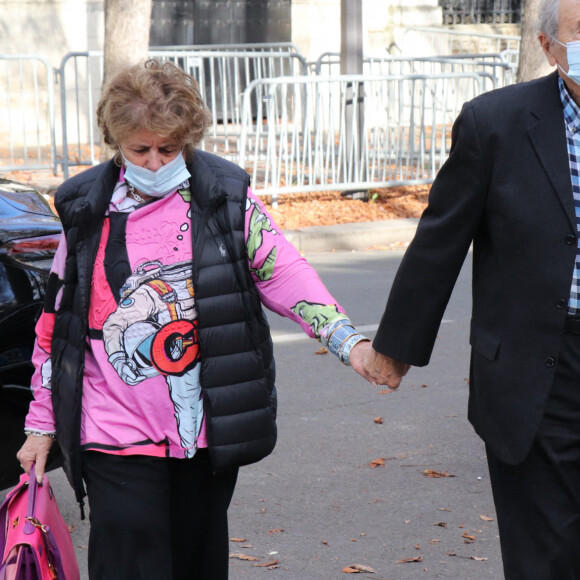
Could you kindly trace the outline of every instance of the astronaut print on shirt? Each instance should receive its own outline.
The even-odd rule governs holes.
[[[122,380],[129,385],[136,385],[145,379],[159,374],[165,376],[173,404],[182,446],[191,454],[201,425],[199,370],[196,366],[200,358],[199,345],[197,335],[197,316],[194,305],[194,294],[191,279],[191,262],[186,262],[165,266],[156,260],[138,265],[121,290],[121,299],[117,308],[107,319],[103,326],[103,341],[109,360]]]

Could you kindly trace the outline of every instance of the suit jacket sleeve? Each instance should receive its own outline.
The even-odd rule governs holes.
[[[485,206],[488,187],[486,166],[474,109],[471,103],[466,103],[454,124],[450,155],[438,174],[429,194],[428,205],[421,218],[415,236],[406,253],[395,277],[386,307],[373,344],[377,351],[410,364],[418,366],[426,365],[429,361],[441,320],[466,255],[480,223]]]

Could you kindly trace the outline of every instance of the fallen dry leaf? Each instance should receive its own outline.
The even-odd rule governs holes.
[[[390,394],[394,392],[393,390],[389,389],[384,389],[377,392],[380,394]]]
[[[230,553],[229,557],[241,560],[250,561],[258,561],[261,559],[260,558],[253,556],[241,553]]]
[[[475,535],[471,535],[467,532],[463,532],[462,535],[462,536],[464,539],[464,543],[469,544],[474,543],[476,539],[476,537]]]
[[[369,463],[369,467],[373,468],[385,466],[386,463],[386,459],[384,458],[379,458],[374,460]]]
[[[486,515],[480,515],[480,519],[487,522],[491,522],[495,519]]]
[[[342,570],[343,573],[363,573],[363,572],[367,573],[376,574],[375,570],[368,566],[358,564],[355,564],[344,567]]]
[[[268,534],[271,535],[279,535],[279,534],[284,532],[284,529],[280,528],[278,529],[272,529],[268,531]]]
[[[378,424],[383,424],[384,422],[382,417],[376,417],[374,420],[375,423]]]
[[[327,348],[323,346],[316,350],[315,353],[317,355],[324,355],[329,353],[328,348]]]
[[[447,555],[451,557],[459,557],[471,560],[478,561],[487,561],[488,559],[487,557],[471,556],[458,556],[457,553],[452,551],[453,552],[448,552]]]
[[[253,566],[258,567],[277,567],[278,563],[279,565],[279,560],[275,560],[265,563],[253,564]]]
[[[440,521],[433,524],[435,526],[443,527],[446,528],[448,523]]]
[[[238,538],[230,538],[230,541],[240,543],[246,542],[247,540],[248,539]]]
[[[422,554],[420,555],[415,557],[398,560],[395,562],[398,564],[404,563],[421,562],[423,561],[423,556]]]
[[[435,478],[455,477],[455,475],[450,474],[444,471],[438,471],[430,469],[424,469],[423,473],[426,477]]]

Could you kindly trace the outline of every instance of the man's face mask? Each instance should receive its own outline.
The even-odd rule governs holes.
[[[568,70],[566,73],[558,63],[557,67],[571,80],[580,86],[580,41],[574,41],[566,43],[563,43],[556,39],[552,39],[558,44],[566,48],[568,65]]]

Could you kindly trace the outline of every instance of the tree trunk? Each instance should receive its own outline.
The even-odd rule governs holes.
[[[518,82],[534,79],[549,73],[551,68],[542,49],[538,40],[538,36],[537,25],[540,0],[523,0],[522,30],[519,57],[518,69],[516,78]]]
[[[146,58],[148,53],[152,5],[152,0],[105,0],[104,5],[105,24],[104,37],[104,66],[103,87],[120,69],[134,64]],[[111,156],[111,151],[101,142],[101,150],[100,158],[103,162]]]

